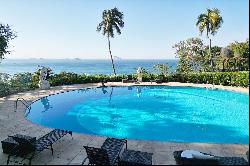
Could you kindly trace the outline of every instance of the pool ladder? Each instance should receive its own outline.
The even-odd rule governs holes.
[[[19,101],[28,109],[29,109],[29,113],[31,109],[31,105],[30,107],[31,103],[30,105],[24,98],[17,98],[16,102],[15,100],[15,106],[14,104],[15,110],[14,109],[15,113],[17,109],[18,100]]]

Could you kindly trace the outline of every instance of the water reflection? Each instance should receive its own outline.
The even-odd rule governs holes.
[[[105,94],[109,92],[105,89],[107,87],[102,87],[102,91],[104,95]]]
[[[109,103],[111,103],[112,96],[113,92],[113,87],[111,87],[111,90],[109,98]]]
[[[128,90],[132,90],[134,88],[132,86],[128,86]]]
[[[44,110],[41,112],[46,112],[47,111],[51,108],[53,107],[51,106],[48,98],[49,97],[44,97],[42,98],[41,99],[41,103],[43,104]]]
[[[141,97],[140,96],[142,89],[139,85],[137,88],[136,86],[137,92],[137,97]]]
[[[82,92],[83,93],[84,92],[85,93],[89,91],[89,88],[86,88],[82,89],[78,89],[77,91],[78,93]]]

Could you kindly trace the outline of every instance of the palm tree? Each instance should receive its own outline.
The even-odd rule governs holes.
[[[109,51],[111,59],[113,71],[115,75],[117,75],[116,74],[113,57],[111,53],[110,42],[110,37],[114,38],[114,29],[116,30],[117,34],[121,35],[121,30],[119,29],[124,27],[123,17],[123,13],[121,12],[115,7],[115,8],[107,10],[104,10],[102,14],[102,22],[97,26],[97,30],[99,33],[102,29],[102,34],[105,36],[107,36],[108,40]]]
[[[212,9],[207,9],[206,13],[203,13],[198,16],[198,19],[196,23],[196,27],[197,25],[201,34],[201,36],[205,29],[206,31],[206,35],[209,40],[209,54],[211,62],[212,69],[213,69],[213,65],[211,51],[211,37],[210,39],[209,37],[209,33],[210,34],[214,36],[217,32],[218,30],[221,26],[223,22],[223,20],[220,14],[220,11],[216,8]]]

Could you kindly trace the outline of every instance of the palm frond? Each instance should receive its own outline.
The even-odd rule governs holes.
[[[97,29],[98,32],[102,31],[103,36],[104,35],[107,35],[109,37],[114,37],[114,28],[119,36],[121,33],[120,27],[121,28],[125,27],[124,26],[123,17],[123,13],[121,12],[115,7],[116,8],[105,10],[103,11],[102,16],[102,22],[98,24]]]
[[[223,18],[221,17],[220,12],[217,8],[212,8],[214,9],[207,9],[206,13],[203,13],[199,15],[196,23],[196,27],[197,25],[201,34],[202,34],[205,29],[206,29],[207,33],[207,38],[209,34],[215,35],[216,34],[218,30],[221,26],[223,22]]]
[[[121,33],[121,31],[119,27],[115,22],[113,25],[113,28],[115,28],[117,33],[120,35]]]

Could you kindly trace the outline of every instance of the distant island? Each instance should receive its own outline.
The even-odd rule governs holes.
[[[79,58],[74,58],[74,60],[82,60]]]
[[[123,59],[117,56],[114,56],[114,59],[118,60],[122,60]]]

